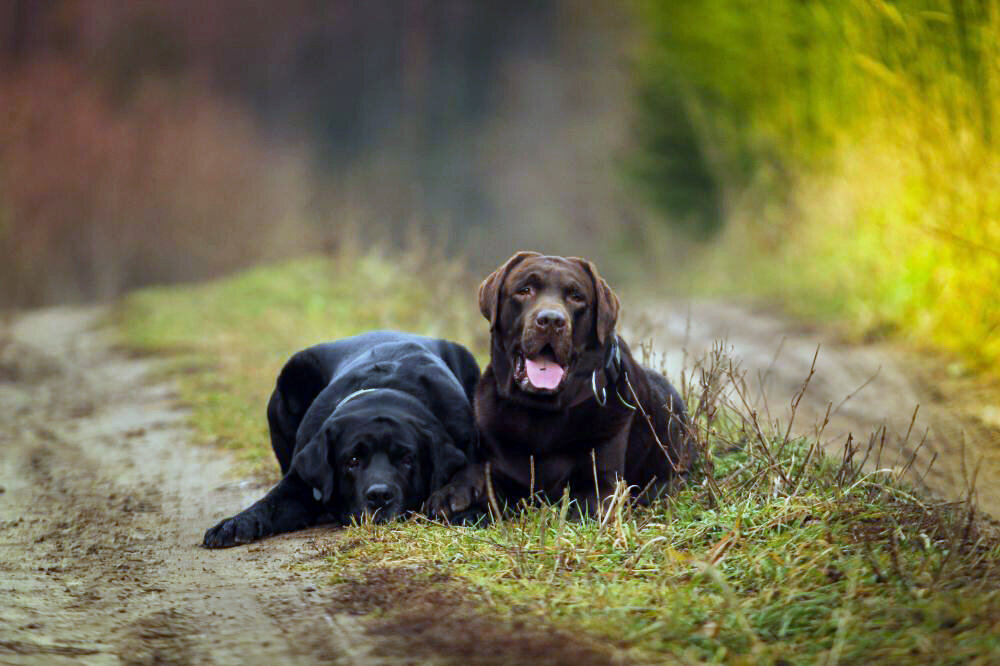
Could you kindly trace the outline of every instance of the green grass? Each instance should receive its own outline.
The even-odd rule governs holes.
[[[672,498],[654,507],[632,507],[623,489],[600,520],[567,521],[567,504],[529,506],[486,528],[448,527],[419,517],[389,525],[359,524],[330,535],[324,560],[308,565],[313,575],[334,585],[365,589],[365,580],[384,580],[386,571],[414,572],[411,587],[444,576],[470,591],[481,611],[513,626],[551,624],[573,633],[581,632],[628,662],[661,662],[667,659],[745,663],[923,663],[987,663],[1000,657],[1000,539],[962,504],[940,504],[916,496],[889,472],[861,472],[860,461],[879,459],[878,439],[838,459],[822,456],[808,440],[787,440],[775,425],[765,425],[740,401],[738,374],[717,350],[692,375],[694,431],[705,457],[698,478]],[[176,370],[199,433],[258,460],[268,457],[264,406],[274,375],[289,352],[304,345],[377,326],[389,326],[454,337],[482,351],[485,327],[472,300],[476,285],[456,268],[417,259],[391,259],[376,255],[358,258],[314,259],[256,270],[209,285],[143,291],[125,301],[120,322],[129,343],[146,351],[180,351]],[[398,606],[389,599],[374,604],[383,622]],[[413,279],[417,272],[447,280]],[[424,284],[445,285],[430,294]]]
[[[524,615],[579,629],[630,650],[633,658],[652,661],[665,654],[699,660],[744,658],[750,663],[829,659],[834,652],[849,663],[867,658],[965,663],[972,657],[1000,654],[1000,601],[996,582],[969,562],[981,556],[996,576],[997,544],[976,547],[960,538],[961,526],[939,510],[924,509],[902,496],[882,495],[881,483],[863,484],[846,493],[833,482],[832,470],[806,469],[817,482],[808,492],[794,498],[763,496],[753,483],[740,492],[735,485],[750,481],[752,465],[734,478],[722,501],[712,508],[701,488],[686,489],[667,505],[646,509],[623,507],[606,521],[566,522],[558,505],[531,508],[487,529],[447,528],[416,520],[387,526],[363,525],[347,528],[342,547],[334,546],[327,566],[337,581],[369,568],[432,566],[475,583],[502,613]]]

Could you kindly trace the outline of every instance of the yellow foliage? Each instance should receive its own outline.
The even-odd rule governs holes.
[[[745,187],[728,206],[731,219],[723,238],[705,253],[714,274],[724,276],[718,287],[744,289],[780,299],[801,315],[844,319],[857,336],[880,337],[890,333],[919,345],[958,351],[974,369],[997,371],[1000,360],[1000,148],[1000,3],[986,2],[974,21],[957,10],[968,4],[960,2],[944,11],[917,11],[910,2],[858,1],[842,17],[844,61],[854,63],[843,71],[840,90],[850,90],[853,117],[830,120],[831,145],[806,156],[788,157],[790,191],[782,193],[786,205],[766,207],[753,204],[761,194]]]

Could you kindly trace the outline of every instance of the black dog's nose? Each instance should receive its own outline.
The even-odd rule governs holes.
[[[374,484],[366,490],[365,497],[370,508],[382,508],[392,503],[395,498],[395,492],[388,484]]]
[[[537,326],[544,329],[551,328],[557,330],[562,329],[566,324],[566,316],[557,310],[551,309],[545,309],[540,311],[536,314],[535,321]]]

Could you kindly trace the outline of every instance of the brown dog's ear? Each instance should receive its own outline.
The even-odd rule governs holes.
[[[509,272],[516,266],[526,259],[532,257],[541,256],[539,252],[527,251],[520,251],[507,260],[504,264],[492,273],[481,283],[478,293],[479,306],[482,314],[490,323],[491,331],[495,328],[499,312],[499,302],[503,285]]]
[[[607,283],[600,275],[592,262],[582,258],[572,257],[571,260],[578,262],[590,276],[593,283],[596,299],[596,330],[599,344],[603,345],[613,334],[617,322],[620,306],[619,299]]]

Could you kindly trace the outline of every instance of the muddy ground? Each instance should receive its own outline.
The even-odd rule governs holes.
[[[198,548],[200,536],[211,522],[257,498],[264,489],[252,483],[228,482],[230,465],[223,456],[187,445],[188,433],[170,385],[150,380],[151,363],[112,350],[105,331],[97,330],[101,310],[55,309],[23,316],[9,323],[3,340],[0,397],[5,427],[0,473],[0,536],[3,600],[0,604],[0,661],[7,663],[107,663],[276,662],[285,657],[350,654],[355,629],[343,618],[328,614],[309,579],[288,569],[288,565],[318,555],[315,530],[262,545],[219,553]]]
[[[100,308],[56,308],[9,318],[0,329],[0,412],[4,415],[0,459],[0,663],[510,663],[610,663],[628,661],[627,656],[533,623],[528,627],[494,618],[456,582],[427,572],[372,572],[371,578],[324,586],[308,571],[338,537],[336,531],[318,528],[222,552],[198,547],[205,528],[259,498],[266,489],[258,481],[234,481],[233,463],[224,453],[188,445],[189,436],[171,384],[155,378],[158,360],[135,358],[114,348]],[[877,347],[853,348],[827,344],[798,417],[803,425],[859,387],[882,365],[877,377],[840,407],[826,434],[832,446],[848,432],[866,433],[885,420],[893,432],[903,432],[915,404],[922,404],[918,428],[931,428],[924,458],[940,453],[926,481],[933,491],[949,499],[965,492],[960,460],[983,456],[979,499],[987,508],[998,509],[996,429],[984,418],[935,405],[936,384],[899,370],[894,352]],[[808,373],[818,334],[792,328],[775,318],[708,304],[695,307],[653,308],[632,322],[634,335],[654,334],[674,367],[683,364],[682,347],[695,354],[725,336],[752,374],[767,371],[771,411],[777,414]],[[403,611],[362,620],[362,614],[388,606]]]

